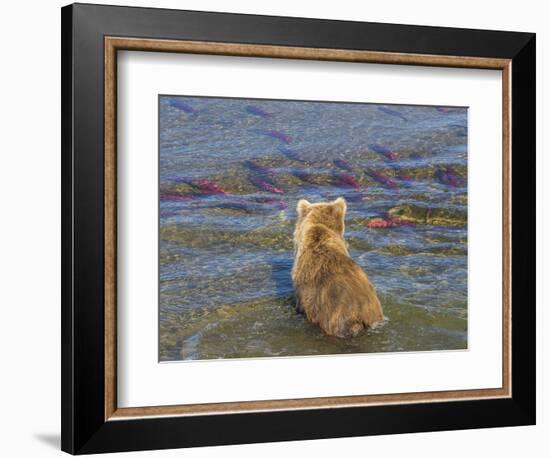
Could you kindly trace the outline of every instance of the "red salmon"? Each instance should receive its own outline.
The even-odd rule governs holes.
[[[355,189],[360,189],[360,186],[352,175],[348,174],[339,174],[335,176],[335,185],[346,188]]]
[[[398,189],[398,185],[396,181],[392,178],[380,172],[374,171],[367,171],[367,174],[376,181],[381,184],[393,190],[397,190]]]
[[[218,194],[226,194],[226,191],[224,190],[217,184],[208,179],[198,179],[195,186],[205,194],[211,194],[209,195]]]
[[[384,156],[389,160],[393,160],[397,159],[397,154],[389,148],[386,147],[382,145],[376,144],[368,144],[369,148],[375,152]]]
[[[174,193],[162,193],[164,194],[160,194],[160,200],[177,201],[187,201],[192,200],[196,197],[195,196],[182,194]]]
[[[386,218],[375,218],[366,223],[366,227],[371,228],[379,229],[392,228],[402,226],[407,226],[414,225],[414,222],[410,221],[404,220],[398,217],[390,217]]]
[[[268,192],[282,194],[285,192],[281,189],[256,176],[251,176],[253,177],[249,177],[250,181],[256,186],[261,189]]]

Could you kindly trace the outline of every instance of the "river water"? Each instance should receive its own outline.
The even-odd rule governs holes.
[[[160,96],[159,269],[159,361],[387,352],[467,349],[467,108],[193,97]],[[301,197],[316,203],[341,196],[347,199],[346,234],[351,256],[366,270],[378,293],[387,319],[385,326],[350,339],[328,337],[294,310],[290,273],[293,259],[292,234],[296,217],[296,203]]]

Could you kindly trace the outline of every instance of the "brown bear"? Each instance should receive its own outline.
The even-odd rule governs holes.
[[[292,278],[295,290],[297,311],[305,313],[308,320],[319,325],[326,334],[343,338],[355,336],[366,327],[374,328],[383,323],[384,318],[380,302],[373,286],[360,266],[351,259],[344,239],[346,203],[342,197],[332,202],[312,204],[302,198],[297,205],[298,217],[294,234],[295,258],[292,273]]]

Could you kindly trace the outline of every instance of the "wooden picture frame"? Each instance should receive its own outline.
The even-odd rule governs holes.
[[[535,34],[274,17],[76,4],[62,8],[62,449],[73,454],[335,437],[535,424]],[[116,397],[117,364],[116,343],[116,274],[117,206],[116,123],[117,51],[124,50],[414,65],[496,69],[502,71],[502,129],[503,191],[502,388],[488,389],[224,403],[118,408]]]

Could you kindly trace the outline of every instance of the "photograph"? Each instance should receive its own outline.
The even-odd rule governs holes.
[[[46,22],[57,32],[48,45],[61,62],[50,76],[57,90],[35,90],[49,100],[30,106],[38,110],[54,107],[60,89],[60,116],[39,116],[32,136],[26,121],[6,157],[22,159],[6,190],[32,189],[31,199],[11,198],[16,231],[34,229],[20,244],[5,236],[16,256],[11,268],[24,267],[13,296],[25,299],[30,279],[46,285],[35,288],[41,344],[45,332],[55,333],[55,361],[38,357],[38,364],[60,366],[60,372],[32,396],[40,414],[31,425],[44,443],[62,425],[57,447],[70,454],[125,452],[228,446],[222,451],[263,450],[266,442],[278,457],[285,444],[306,444],[296,453],[331,455],[329,438],[382,454],[389,447],[408,454],[415,448],[433,455],[413,437],[447,444],[451,433],[483,438],[482,428],[491,428],[497,453],[513,457],[545,435],[534,437],[541,398],[536,376],[540,369],[537,273],[539,228],[537,150],[537,119],[541,20],[518,7],[507,16],[486,8],[457,8],[452,21],[434,7],[395,8],[376,3],[350,12],[294,8],[258,9],[256,3],[247,8],[174,9],[169,5],[67,4]],[[59,183],[54,193],[58,213],[40,205],[31,213],[27,206],[48,188],[39,182]],[[31,74],[48,55],[43,48],[50,33],[39,26],[41,52],[23,62],[17,75]],[[57,270],[20,251],[34,243],[60,257]],[[44,290],[53,284],[61,298],[60,315],[44,307]],[[44,137],[52,132],[60,144],[61,160],[46,160]],[[45,215],[56,215],[57,243],[45,243],[42,230]],[[29,104],[21,104],[21,91],[14,90],[13,120],[28,119]],[[21,139],[38,142],[36,161],[21,153]],[[456,456],[471,456],[479,441],[461,440]],[[56,408],[52,421],[43,423],[41,398]],[[20,169],[40,175],[21,185]],[[17,359],[33,351],[7,352]],[[29,307],[7,307],[22,312]]]
[[[159,214],[159,362],[198,360],[468,350],[468,106],[399,105],[386,103],[260,99],[158,94]]]

